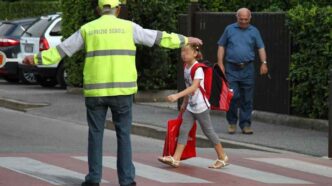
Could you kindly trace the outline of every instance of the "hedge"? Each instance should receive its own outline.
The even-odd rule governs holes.
[[[310,6],[315,5],[313,6],[318,6],[322,7],[326,6],[331,5],[331,1],[329,0],[288,0],[284,1],[278,0],[266,0],[262,1],[244,0],[227,0],[223,1],[217,0],[199,0],[202,10],[209,11],[229,11],[233,12],[242,7],[246,7],[250,9],[252,11],[258,12],[265,11],[286,11],[297,6],[297,5]]]
[[[0,1],[0,20],[7,20],[23,18],[30,17],[35,17],[52,13],[59,12],[60,10],[60,4],[58,1],[46,2],[28,2],[24,1],[14,2],[6,2]]]
[[[330,6],[320,8],[316,6],[306,7],[298,6],[288,12],[288,25],[290,29],[293,41],[293,49],[291,58],[290,73],[289,78],[291,82],[292,98],[292,107],[296,113],[314,118],[327,118],[328,110],[328,71],[332,66],[332,7]]]
[[[66,38],[68,37],[76,31],[83,25],[88,22],[97,18],[96,12],[95,12],[97,5],[98,0],[80,0],[79,4],[76,0],[61,0],[61,9],[63,13],[62,29],[63,37]],[[68,82],[74,86],[82,86],[83,80],[83,75],[84,59],[85,55],[84,51],[81,51],[76,54],[70,58],[65,58],[65,67],[68,74]]]
[[[178,62],[178,50],[169,50],[157,47],[149,48],[147,47],[139,46],[137,52],[137,58],[136,62],[138,71],[138,85],[140,90],[149,90],[172,89],[176,89],[176,76],[177,72],[176,65]],[[144,1],[136,1],[132,0],[127,2],[130,19],[146,28],[171,32],[177,32],[178,28],[177,21],[178,23],[178,14],[185,11],[188,5],[186,1],[171,0],[165,1],[154,0]]]

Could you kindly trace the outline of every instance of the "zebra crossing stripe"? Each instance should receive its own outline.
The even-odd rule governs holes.
[[[195,158],[189,159],[182,162],[180,163],[184,163],[193,166],[208,169],[210,170],[232,175],[238,177],[244,178],[260,182],[270,184],[313,184],[313,183],[303,180],[288,177],[272,173],[266,172],[245,167],[232,164],[222,169],[211,169],[207,166],[211,164],[213,160],[197,157]]]
[[[136,170],[136,175],[142,177],[159,182],[166,183],[212,183],[206,180],[174,172],[165,170],[160,168],[157,168],[152,166],[141,164],[143,163],[134,162],[134,163]],[[112,156],[104,156],[103,159],[103,166],[109,168],[117,170],[116,169],[116,158]],[[73,157],[73,158],[84,161],[87,161],[87,157]]]
[[[246,158],[248,159],[265,163],[270,164],[277,166],[295,170],[304,172],[321,176],[332,178],[332,168],[326,166],[320,165],[315,164],[302,161],[293,159],[283,158]]]
[[[84,180],[85,175],[63,168],[45,163],[33,159],[22,157],[0,157],[0,166],[13,171],[47,182],[54,185],[76,184],[80,184]],[[104,179],[103,182],[107,182]]]

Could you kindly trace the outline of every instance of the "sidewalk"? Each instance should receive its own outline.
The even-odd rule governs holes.
[[[227,124],[223,113],[212,113],[211,116],[214,126],[222,141],[228,144],[238,144],[237,148],[256,148],[255,145],[273,148],[306,154],[320,157],[327,156],[328,150],[328,135],[327,131],[319,131],[307,129],[303,129],[281,125],[272,124],[268,122],[262,122],[254,120],[252,126],[254,131],[254,135],[242,135],[238,129],[238,133],[230,136],[227,132]],[[48,89],[42,88],[38,86],[27,86],[19,85],[22,91],[13,91],[9,90],[8,86],[3,83],[0,86],[0,104],[6,100],[10,99],[14,100],[18,100],[24,103],[33,103],[34,107],[40,104],[44,107],[26,109],[26,112],[36,115],[57,119],[75,122],[76,124],[86,125],[86,114],[83,95],[77,94],[69,94],[66,90]],[[133,103],[133,117],[134,127],[139,126],[149,136],[157,136],[162,139],[168,119],[176,118],[178,112],[175,104],[155,103]],[[199,126],[198,135],[203,136]],[[160,133],[152,134],[155,130]],[[111,118],[110,111],[108,117]],[[148,130],[152,128],[153,130]]]

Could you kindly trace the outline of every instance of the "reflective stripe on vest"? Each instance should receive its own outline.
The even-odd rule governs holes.
[[[40,51],[37,55],[37,63],[38,65],[42,65],[43,63],[42,57],[42,53]]]
[[[178,33],[178,36],[180,41],[180,45],[181,47],[184,46],[185,42],[185,37],[183,35],[179,35]]]
[[[119,55],[135,56],[136,54],[136,50],[97,50],[99,51],[95,51],[87,52],[86,57],[91,57],[102,56]]]
[[[135,88],[137,85],[136,81],[134,82],[118,82],[108,83],[92,84],[86,84],[84,85],[84,89],[89,90],[96,89],[113,88]]]

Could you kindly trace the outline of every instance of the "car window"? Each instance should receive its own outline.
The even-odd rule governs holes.
[[[16,25],[15,29],[10,33],[8,34],[11,36],[21,36],[23,34],[24,30],[25,29],[20,26],[20,25]]]
[[[50,35],[53,36],[61,36],[61,21],[60,21],[57,23],[56,24],[52,30],[51,29]]]
[[[16,25],[10,24],[5,23],[1,25],[0,28],[0,35],[5,36],[9,34],[13,29],[15,26]]]
[[[24,29],[25,31],[31,24],[32,23],[29,23],[21,25]]]
[[[42,36],[42,35],[50,24],[51,24],[52,20],[50,19],[42,18],[40,19],[30,26],[27,30],[27,32],[25,32],[23,36],[27,36],[38,37]]]

